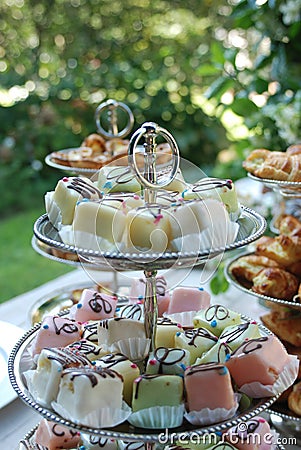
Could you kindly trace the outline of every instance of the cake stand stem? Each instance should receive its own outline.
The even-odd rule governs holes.
[[[156,287],[156,280],[157,270],[151,271],[143,271],[146,279],[146,283],[144,305],[144,323],[145,327],[146,337],[150,339],[150,351],[153,351],[155,348],[155,341],[156,331],[158,312],[157,300]]]

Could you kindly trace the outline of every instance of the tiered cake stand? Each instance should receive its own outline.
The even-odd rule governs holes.
[[[79,255],[79,259],[100,269],[108,266],[116,271],[123,270],[143,270],[146,280],[146,286],[144,306],[145,310],[145,332],[151,343],[150,349],[154,349],[157,319],[156,274],[159,269],[191,267],[203,264],[209,259],[221,254],[247,245],[259,238],[264,233],[266,226],[265,219],[249,208],[242,208],[241,216],[238,221],[239,227],[239,233],[234,243],[217,248],[211,248],[204,251],[151,253],[144,254],[134,253],[102,252],[66,245],[61,240],[57,232],[48,221],[47,215],[41,216],[34,225],[34,234],[38,240],[51,247]],[[179,166],[179,152],[176,142],[168,131],[153,123],[145,123],[131,138],[129,148],[129,161],[139,180],[144,187],[144,197],[147,203],[154,203],[156,199],[156,189],[163,188],[175,177]],[[23,376],[27,364],[26,355],[31,342],[40,328],[39,323],[24,334],[11,353],[8,364],[11,384],[21,399],[45,418],[92,435],[135,442],[140,441],[144,442],[147,447],[151,448],[159,442],[159,437],[163,430],[143,429],[134,427],[127,422],[109,429],[96,428],[80,425],[64,418],[54,411],[43,407],[33,400],[27,391]],[[197,427],[184,421],[182,426],[171,430],[173,439],[187,437],[196,432],[200,435],[224,431],[230,427],[250,419],[264,411],[272,405],[278,396],[269,398],[255,399],[241,404],[235,416],[229,420],[205,427]],[[157,173],[155,164],[156,140],[157,135],[162,135],[169,144],[172,150],[172,161],[169,176],[161,178]],[[143,137],[145,141],[145,169],[142,174],[139,170],[135,161],[138,141]],[[272,333],[263,326],[259,326],[264,336]],[[252,320],[243,316],[244,321]]]
[[[301,200],[301,182],[291,182],[260,178],[248,173],[249,178],[262,184],[266,187],[273,190],[280,201],[280,210],[276,211],[274,217],[271,222],[270,229],[274,234],[279,234],[279,230],[276,228],[275,223],[277,216],[284,213],[299,216],[297,217],[300,221],[300,214],[295,214],[300,210]],[[301,417],[296,415],[286,407],[276,403],[269,408],[270,418],[276,429],[289,435],[293,435],[300,440],[301,430]],[[301,299],[298,294],[291,300],[281,299],[256,293],[247,286],[242,285],[233,275],[230,270],[231,266],[242,254],[229,260],[225,268],[225,275],[229,283],[244,292],[264,302],[282,306],[294,311],[301,313]],[[244,255],[250,254],[246,252]]]

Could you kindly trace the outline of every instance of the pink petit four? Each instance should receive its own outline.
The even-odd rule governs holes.
[[[109,295],[104,293],[100,293],[92,289],[84,289],[81,296],[80,300],[75,308],[74,317],[76,321],[85,322],[91,320],[101,320],[113,317],[116,309],[117,297]]]
[[[167,283],[164,277],[160,275],[156,277],[156,289],[158,309],[158,315],[161,316],[168,310],[170,299],[170,295],[167,289]],[[130,302],[135,303],[139,301],[144,301],[145,295],[146,280],[142,278],[133,278],[130,289],[129,298]]]
[[[80,324],[76,321],[65,317],[55,316],[46,316],[42,322],[41,326],[36,335],[33,341],[31,349],[32,355],[39,354],[43,348],[50,347],[48,348],[57,347],[64,347],[72,343],[81,339],[82,330]]]
[[[271,432],[270,426],[264,418],[260,417],[255,417],[238,425],[232,427],[226,431],[223,435],[224,440],[234,445],[237,449],[242,450],[269,450],[275,447],[275,442],[276,438],[275,433]]]
[[[176,287],[173,291],[169,305],[168,314],[172,314],[187,311],[198,311],[202,309],[208,308],[210,305],[210,294],[202,288],[192,287]]]
[[[211,410],[218,408],[224,408],[229,410],[236,406],[236,400],[232,385],[231,378],[229,371],[225,365],[216,363],[206,363],[208,364],[195,365],[186,369],[184,376],[184,380],[187,402],[187,407],[189,411],[199,411],[207,408]]]
[[[248,340],[240,345],[232,354],[226,364],[235,382],[240,390],[247,393],[245,389],[255,384],[255,389],[252,393],[252,397],[261,397],[263,393],[262,389],[266,386],[272,388],[270,393],[264,391],[266,396],[278,394],[277,389],[281,392],[292,384],[297,375],[298,369],[295,363],[295,358],[287,353],[285,348],[278,338],[272,335]]]
[[[37,429],[35,433],[35,440],[37,444],[44,446],[49,450],[66,449],[76,448],[80,441],[80,433],[55,422],[49,421],[45,419],[42,419],[39,424]]]

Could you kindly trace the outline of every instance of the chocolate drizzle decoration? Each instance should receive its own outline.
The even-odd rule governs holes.
[[[92,311],[96,313],[100,313],[102,311],[107,314],[111,313],[113,309],[111,303],[106,299],[99,293],[95,292],[92,297],[89,301],[88,303]]]
[[[184,359],[186,353],[184,349],[176,348],[171,348],[171,349],[164,347],[159,347],[155,349],[154,354],[154,358],[159,362],[159,366],[158,373],[161,374],[164,372],[163,369],[164,366],[170,366],[178,363]]]
[[[104,198],[102,193],[97,187],[90,184],[81,178],[77,177],[73,177],[75,178],[71,178],[71,180],[68,185],[67,188],[75,191],[79,193],[82,197],[87,199],[91,199],[92,195],[95,195],[100,199]]]
[[[216,342],[218,341],[218,338],[207,330],[208,329],[202,328],[197,328],[193,329],[189,329],[184,331],[184,336],[189,340],[187,344],[192,346],[197,347],[195,341],[197,337],[208,339],[213,341]]]
[[[263,337],[251,339],[246,342],[245,342],[238,347],[232,354],[233,355],[240,353],[246,354],[246,355],[255,351],[258,350],[263,347],[262,342],[266,342],[269,338],[266,336],[261,336]]]
[[[233,184],[232,180],[225,180],[214,178],[205,178],[194,184],[193,183],[192,192],[196,193],[219,188],[227,187],[229,190],[233,188]]]
[[[53,316],[52,318],[53,324],[55,331],[56,334],[60,336],[61,332],[68,334],[70,334],[77,333],[79,330],[79,328],[75,322],[70,319],[63,319],[67,321],[60,327],[59,327],[56,322],[62,319],[58,316]]]
[[[214,319],[220,320],[224,320],[228,318],[230,315],[228,309],[221,305],[211,305],[205,312],[205,318],[206,320],[211,322]]]

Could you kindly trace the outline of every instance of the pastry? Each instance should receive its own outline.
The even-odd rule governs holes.
[[[291,357],[286,351],[283,345],[277,337],[272,336],[263,336],[259,338],[251,339],[241,344],[231,355],[226,364],[239,390],[248,394],[248,387],[256,384],[251,394],[255,398],[263,396],[271,396],[281,392],[292,384],[297,375],[298,369],[290,367],[295,360],[295,356]],[[286,378],[281,378],[285,367],[289,372],[291,369],[291,374]],[[271,392],[262,390],[260,386],[272,386]],[[266,395],[262,395],[264,391]]]
[[[241,323],[241,315],[235,312],[228,309],[222,305],[213,305],[208,308],[204,310],[200,310],[193,319],[194,327],[202,327],[207,329],[211,332],[217,336],[219,336],[225,328],[231,325],[236,325]]]
[[[291,155],[300,155],[301,153],[301,144],[292,144],[294,145],[290,145],[286,150],[286,154]]]
[[[34,439],[37,444],[45,447],[49,450],[66,449],[72,449],[76,448],[80,443],[80,433],[77,431],[67,427],[55,422],[44,419],[41,419],[37,428],[34,435]]]
[[[43,320],[40,327],[33,340],[31,348],[32,355],[39,354],[43,348],[50,347],[63,347],[81,339],[82,329],[80,323],[68,318],[54,315],[55,316],[46,316]]]
[[[172,348],[158,347],[150,354],[147,362],[146,371],[147,374],[183,375],[185,369],[190,363],[190,356],[189,351],[184,349],[178,348]]]
[[[277,224],[279,231],[280,234],[290,236],[301,236],[301,222],[295,217],[291,215],[283,215],[282,218],[277,221]]]
[[[291,300],[297,293],[299,285],[299,281],[294,275],[285,270],[278,268],[268,268],[266,269],[262,269],[253,279],[253,283],[252,290],[257,293],[271,297],[287,300]]]
[[[264,149],[259,149],[252,151],[243,163],[243,167],[249,172],[260,178],[272,179],[282,181],[286,181],[297,182],[301,181],[301,159],[299,154],[294,154],[294,155],[284,152],[277,152]]]
[[[266,327],[268,328],[281,339],[297,347],[301,347],[301,317],[299,312],[294,310],[289,310],[285,315],[278,311],[273,311],[262,316],[261,315],[261,320]]]
[[[229,269],[230,271],[236,279],[242,282],[252,282],[254,277],[259,273],[262,269],[270,267],[279,267],[279,264],[273,260],[264,256],[260,256],[255,254],[253,255],[249,255],[243,256],[239,258],[231,264]]]
[[[117,297],[102,293],[92,289],[84,289],[81,296],[79,302],[75,305],[74,310],[74,319],[80,322],[86,322],[90,320],[101,320],[109,318],[114,316],[116,308],[117,302]]]
[[[301,416],[301,382],[299,382],[293,386],[293,391],[289,394],[288,399],[288,405],[289,409],[299,416]]]
[[[189,351],[190,355],[190,364],[194,364],[197,358],[201,357],[203,353],[207,352],[211,348],[217,343],[218,339],[219,338],[205,328],[196,328],[194,329],[189,329],[182,332],[178,331],[174,338],[174,343],[175,347],[183,348]]]
[[[209,363],[207,364],[195,365],[186,369],[184,376],[184,382],[186,394],[186,403],[188,411],[200,411],[206,408],[213,410],[217,408],[224,408],[228,410],[236,406],[236,401],[229,371],[224,364]]]
[[[267,257],[275,261],[280,265],[285,267],[289,266],[297,261],[301,260],[301,252],[300,239],[296,236],[292,237],[288,236],[280,235],[274,238],[271,238],[265,242],[259,241],[256,246],[256,254],[258,255]]]
[[[121,353],[110,353],[96,360],[95,361],[95,366],[101,368],[112,369],[121,375],[123,379],[123,398],[130,406],[131,404],[133,388],[133,382],[140,374],[138,366]]]
[[[92,133],[86,137],[85,138],[82,142],[80,147],[86,147],[91,148],[94,153],[96,152],[99,153],[104,153],[106,150],[106,143],[103,137],[100,135],[96,133]]]

